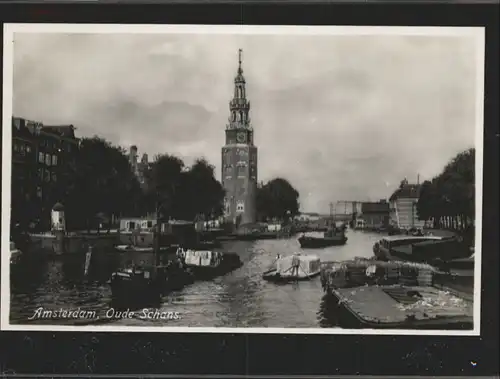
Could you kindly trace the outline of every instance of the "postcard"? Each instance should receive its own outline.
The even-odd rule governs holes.
[[[329,334],[388,334],[479,335],[480,315],[484,67],[485,49],[484,28],[466,27],[268,26],[138,25],[115,24],[5,24],[4,35],[1,328],[7,330]]]

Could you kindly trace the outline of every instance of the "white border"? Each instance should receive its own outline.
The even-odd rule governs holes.
[[[229,25],[219,26],[185,25],[54,24],[11,24],[4,24],[3,107],[3,130],[2,201],[2,231],[1,238],[2,258],[1,286],[2,292],[0,329],[12,331],[65,331],[104,332],[167,332],[212,333],[310,334],[369,335],[415,335],[476,336],[480,335],[481,294],[481,272],[482,212],[483,200],[482,196],[483,162],[484,90],[485,29],[480,27],[416,27],[348,26],[262,26]],[[11,127],[13,80],[13,38],[15,32],[32,33],[91,33],[114,34],[168,34],[173,33],[196,34],[215,34],[310,35],[406,35],[472,36],[476,38],[477,49],[476,126],[475,142],[476,154],[475,176],[476,180],[476,211],[474,305],[474,327],[472,331],[424,330],[386,330],[364,329],[314,328],[245,328],[187,327],[155,327],[99,325],[73,326],[51,325],[9,325],[10,299],[10,265],[9,261],[11,162]]]

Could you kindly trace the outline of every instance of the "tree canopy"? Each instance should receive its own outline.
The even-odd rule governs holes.
[[[286,179],[280,178],[275,178],[258,188],[257,193],[257,211],[260,219],[278,219],[282,220],[289,216],[293,217],[298,214],[299,208],[299,193]]]
[[[417,211],[420,219],[425,220],[433,218],[435,222],[439,222],[444,218],[449,218],[458,219],[461,226],[470,223],[474,219],[475,209],[475,149],[471,148],[460,153],[449,162],[441,173],[430,181],[426,181],[422,184],[417,205]]]
[[[103,218],[103,214],[109,218],[113,215],[119,215],[123,213],[137,213],[142,194],[138,180],[132,172],[127,158],[121,148],[114,145],[103,139],[96,136],[91,138],[82,138],[74,170],[70,171],[70,177],[65,198],[68,211],[68,222],[75,226],[81,227],[82,221],[88,226],[96,223],[96,218]]]
[[[224,193],[222,186],[214,177],[214,167],[202,158],[197,159],[191,167],[186,168],[181,158],[166,154],[156,157],[146,177],[149,198],[161,205],[162,217],[189,220],[200,218],[207,218],[219,216],[222,212]]]

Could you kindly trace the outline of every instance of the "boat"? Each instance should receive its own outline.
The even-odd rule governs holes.
[[[331,262],[327,265],[322,265],[321,282],[324,292],[336,302],[346,321],[344,325],[351,327],[370,328],[379,329],[383,328],[400,329],[473,329],[473,296],[464,292],[434,285],[434,276],[437,272],[435,268],[427,264],[392,261],[388,262],[368,259],[357,259],[343,262]]]
[[[263,273],[263,279],[272,282],[278,282],[285,283],[295,281],[309,280],[315,277],[319,276],[321,263],[319,257],[315,255],[295,255],[299,260],[299,268],[296,274],[292,273],[292,264],[293,256],[280,257],[273,263],[273,267]]]
[[[145,247],[130,245],[118,245],[114,247],[116,248],[115,249],[121,252],[134,252],[149,253],[153,253],[155,248],[151,246]],[[158,252],[167,252],[169,249],[169,247],[160,247]]]
[[[136,306],[147,305],[156,303],[166,291],[178,289],[185,285],[194,282],[193,274],[188,270],[184,269],[178,262],[171,261],[164,265],[145,267],[137,266],[133,264],[128,267],[123,268],[113,272],[108,283],[111,287],[113,303]]]
[[[180,246],[177,250],[176,254],[185,266],[187,268],[198,278],[208,278],[224,274],[242,266],[242,263],[239,257],[236,253],[207,250],[203,250],[185,249]]]
[[[394,236],[388,236],[384,237],[378,241],[373,245],[373,252],[376,257],[380,260],[389,260],[394,259],[392,255],[393,249],[396,247],[422,242],[429,241],[439,241],[443,239],[443,237],[435,236],[417,236],[399,235]]]
[[[302,248],[322,248],[332,246],[344,245],[347,241],[347,238],[343,229],[334,229],[332,228],[325,232],[323,237],[319,237],[302,235],[298,240]]]
[[[448,237],[438,240],[416,241],[400,246],[396,246],[391,249],[391,255],[394,259],[398,259],[416,262],[424,262],[436,265],[440,265],[444,262],[456,261],[458,259],[465,259],[469,258],[470,252],[469,247],[458,238],[454,237]]]

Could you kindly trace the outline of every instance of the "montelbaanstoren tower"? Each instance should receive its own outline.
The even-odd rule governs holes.
[[[254,144],[254,135],[249,116],[250,104],[246,97],[246,84],[242,67],[242,50],[239,49],[239,62],[237,74],[234,80],[234,93],[233,98],[229,103],[230,113],[229,122],[226,126],[225,135],[225,145],[222,149],[222,184],[226,191],[225,206],[225,220],[240,225],[254,223],[256,219],[257,164],[257,148]]]

